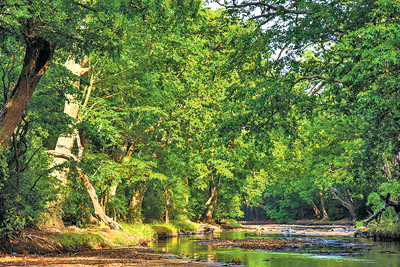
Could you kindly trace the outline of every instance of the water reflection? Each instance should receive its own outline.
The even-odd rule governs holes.
[[[372,266],[395,267],[400,266],[400,244],[397,242],[375,242],[369,239],[355,238],[321,237],[311,237],[303,236],[270,234],[266,236],[254,235],[254,233],[238,232],[224,232],[211,235],[200,235],[171,238],[163,240],[159,240],[150,246],[155,249],[161,251],[167,251],[181,257],[190,259],[225,263],[235,260],[240,260],[245,266],[254,267],[262,266],[297,267],[357,267]],[[248,250],[240,248],[220,248],[213,246],[209,246],[198,244],[195,240],[214,239],[276,239],[279,238],[287,238],[308,240],[313,239],[319,246],[304,248],[295,251],[277,252],[257,250]],[[341,253],[329,253],[332,251],[354,251],[353,256],[339,256]]]

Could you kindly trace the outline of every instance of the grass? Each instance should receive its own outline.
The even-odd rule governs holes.
[[[133,224],[121,223],[124,231],[117,231],[111,230],[107,227],[93,227],[85,229],[67,231],[59,234],[44,232],[37,230],[26,231],[25,234],[19,237],[15,237],[14,242],[8,243],[8,250],[20,253],[35,253],[64,252],[89,249],[108,248],[120,245],[142,245],[147,244],[157,238],[164,238],[177,235],[179,233],[185,233],[193,231],[199,228],[199,224],[183,221],[178,222],[145,224]],[[1,243],[0,246],[4,247]]]
[[[173,222],[173,224],[180,232],[187,233],[192,232],[196,230],[200,227],[200,224],[192,222],[184,221],[175,221],[177,222]]]
[[[232,219],[223,219],[222,222],[225,222],[235,227],[240,227],[243,226],[235,221],[237,220]]]
[[[158,222],[150,224],[135,224],[121,223],[121,225],[125,231],[132,235],[137,237],[142,240],[149,242],[155,238],[164,238],[169,237],[176,236],[180,233],[186,233],[191,232],[197,230],[200,226],[200,224],[184,221],[178,221],[174,222],[166,223],[162,222]]]
[[[143,240],[150,241],[154,239],[156,234],[156,232],[152,229],[151,225],[138,223],[139,224],[130,224],[123,222],[120,223],[124,230],[125,231],[130,234],[137,237],[138,238]]]
[[[73,251],[92,248],[90,249],[109,247],[113,245],[102,236],[98,234],[94,233],[90,233],[86,232],[80,233],[67,232],[57,236],[50,237],[51,240],[60,242],[64,248],[68,251]]]
[[[59,235],[51,236],[50,239],[57,242],[60,242],[63,247],[68,251],[73,251],[86,249],[109,248],[118,245],[135,245],[139,242],[137,239],[129,235],[125,232],[116,231],[112,231],[107,228],[90,228],[79,232],[65,232]]]
[[[179,232],[180,233],[186,233],[194,231],[198,229],[200,225],[195,223],[184,221],[176,221],[178,222],[162,223],[153,223],[151,226],[154,231],[156,231],[158,239],[159,238],[164,238],[168,237],[177,236]]]

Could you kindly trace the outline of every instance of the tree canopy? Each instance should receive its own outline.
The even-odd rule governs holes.
[[[217,1],[222,8],[213,12],[200,1],[7,1],[0,3],[0,71],[1,109],[0,120],[2,153],[0,185],[0,237],[9,236],[25,228],[54,222],[46,217],[59,217],[61,225],[88,224],[91,216],[96,216],[114,228],[117,221],[140,222],[179,220],[214,221],[219,219],[251,217],[249,208],[263,210],[264,217],[283,222],[302,218],[337,219],[363,219],[378,208],[380,194],[397,197],[400,144],[398,140],[399,24],[400,3],[392,0],[368,1]]]

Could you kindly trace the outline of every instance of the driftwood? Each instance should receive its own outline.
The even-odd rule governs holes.
[[[391,206],[394,207],[396,213],[399,213],[400,211],[400,203],[397,201],[390,200],[390,193],[389,193],[385,196],[380,196],[381,198],[384,202],[381,208],[375,212],[372,216],[367,219],[363,221],[363,225],[366,226],[373,220],[376,219],[378,222],[380,219],[380,217],[385,210],[389,207]]]

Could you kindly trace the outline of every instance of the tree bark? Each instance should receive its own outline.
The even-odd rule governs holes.
[[[135,193],[132,198],[127,212],[127,218],[128,222],[133,223],[140,223],[142,222],[141,215],[142,204],[144,195],[147,190],[147,180],[143,180],[139,182],[139,183]]]
[[[35,36],[35,32],[37,27],[33,22],[29,22],[23,30],[25,33],[26,49],[22,71],[21,72],[18,81],[13,90],[9,99],[0,114],[0,146],[3,151],[5,149],[20,119],[21,118],[32,95],[41,78],[49,67],[52,61],[54,51],[54,47],[50,42],[39,36]]]
[[[323,194],[321,189],[318,189],[320,197],[321,203],[322,212],[323,216],[321,220],[323,221],[328,220],[329,220],[329,218],[326,210]]]
[[[169,213],[169,212],[170,196],[168,190],[166,190],[166,196],[165,211],[165,223],[169,223],[170,218]]]
[[[93,186],[90,182],[89,180],[80,167],[77,167],[78,173],[92,201],[95,210],[95,214],[106,224],[112,229],[123,230],[123,228],[116,222],[111,218],[106,215],[103,209],[99,203],[97,195]]]
[[[211,189],[211,195],[210,197],[206,203],[207,208],[206,211],[204,218],[205,222],[212,223],[210,224],[215,224],[215,222],[213,219],[213,210],[217,202],[218,194],[218,188],[219,187],[215,186]]]
[[[310,199],[312,206],[313,204],[313,209],[316,217],[318,218],[316,219],[320,219],[321,217],[321,213],[315,203],[311,200]]]

